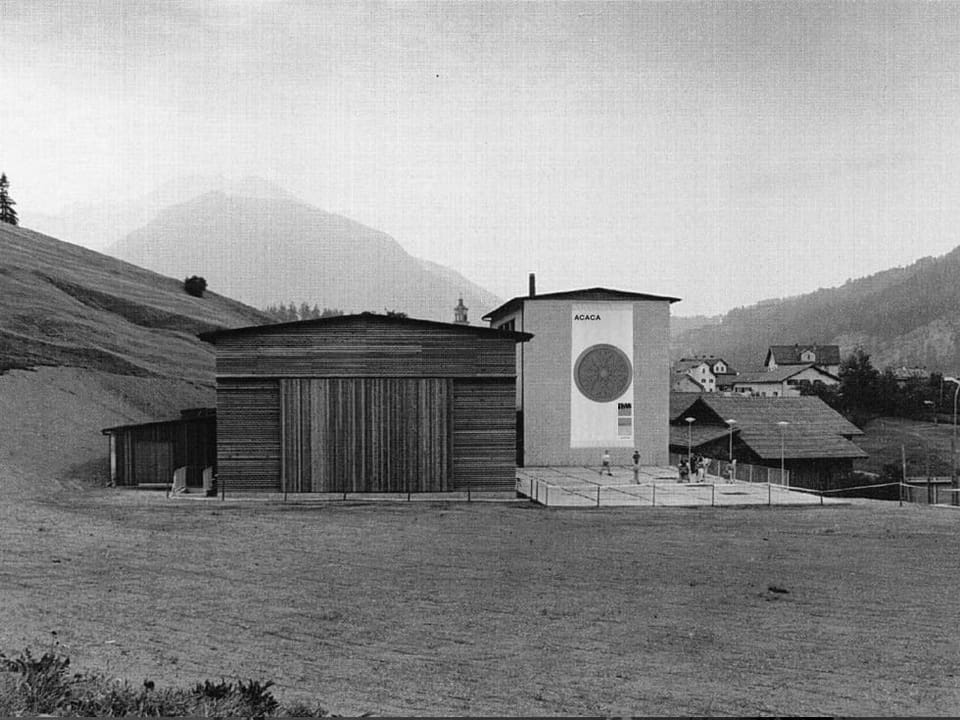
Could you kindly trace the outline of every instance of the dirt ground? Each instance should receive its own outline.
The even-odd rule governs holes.
[[[77,668],[129,679],[184,684],[223,677],[274,680],[281,699],[316,699],[333,712],[344,714],[646,714],[960,714],[960,601],[956,541],[960,511],[865,500],[843,507],[552,510],[525,503],[465,503],[293,504],[166,498],[159,492],[62,487],[31,494],[32,477],[6,477],[0,513],[0,649],[9,654],[27,646],[40,651],[56,640]]]

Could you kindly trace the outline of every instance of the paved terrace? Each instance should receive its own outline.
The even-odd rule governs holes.
[[[765,483],[730,482],[717,476],[707,475],[704,482],[679,483],[677,469],[670,467],[640,467],[636,482],[632,467],[613,467],[611,476],[599,473],[597,468],[575,467],[530,467],[517,469],[517,492],[543,505],[572,507],[659,506],[689,507],[696,506],[793,505],[848,504],[847,500],[820,496],[816,493]]]

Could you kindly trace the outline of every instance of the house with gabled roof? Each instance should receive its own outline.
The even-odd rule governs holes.
[[[713,392],[717,389],[715,376],[709,362],[704,359],[694,358],[682,358],[673,366],[673,381],[671,385],[672,389],[680,389],[676,386],[685,387],[684,392]],[[697,389],[693,389],[693,385],[682,381],[682,378],[688,378],[696,384]]]
[[[795,344],[793,345],[780,345],[770,346],[764,361],[764,368],[771,371],[786,366],[809,365],[818,365],[832,375],[838,376],[841,362],[839,345]]]
[[[687,373],[680,373],[674,372],[671,384],[671,392],[688,393],[699,393],[706,392],[706,389],[696,380]]]
[[[671,418],[670,439],[671,451],[685,454],[689,444],[693,452],[710,457],[727,459],[732,428],[733,455],[739,462],[777,468],[782,464],[789,471],[791,486],[828,490],[852,472],[854,462],[869,456],[852,441],[863,435],[862,431],[815,396],[793,397],[747,397],[735,395],[706,394],[698,396],[675,394],[671,398]],[[694,418],[689,424],[685,418]]]
[[[768,397],[800,397],[803,386],[811,387],[820,384],[830,386],[838,385],[840,381],[838,377],[813,364],[788,365],[771,370],[742,373],[732,380],[730,388],[733,392],[751,396]]]
[[[738,373],[723,358],[704,354],[690,357],[682,357],[673,365],[674,375],[673,389],[678,391],[691,392],[708,392],[729,390]],[[681,374],[689,375],[702,388],[695,391],[689,383],[685,383],[676,376]]]

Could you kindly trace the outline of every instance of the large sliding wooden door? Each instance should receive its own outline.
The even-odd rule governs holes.
[[[452,470],[452,381],[444,378],[407,379],[403,378],[324,378],[320,379],[284,379],[280,381],[281,411],[281,473],[283,488],[290,492],[434,492],[450,490]]]

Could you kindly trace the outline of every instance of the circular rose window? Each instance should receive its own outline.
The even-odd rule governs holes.
[[[609,402],[618,398],[627,390],[631,383],[633,374],[631,362],[624,352],[617,347],[607,344],[598,344],[585,349],[576,361],[574,369],[574,380],[581,393],[594,402]]]

